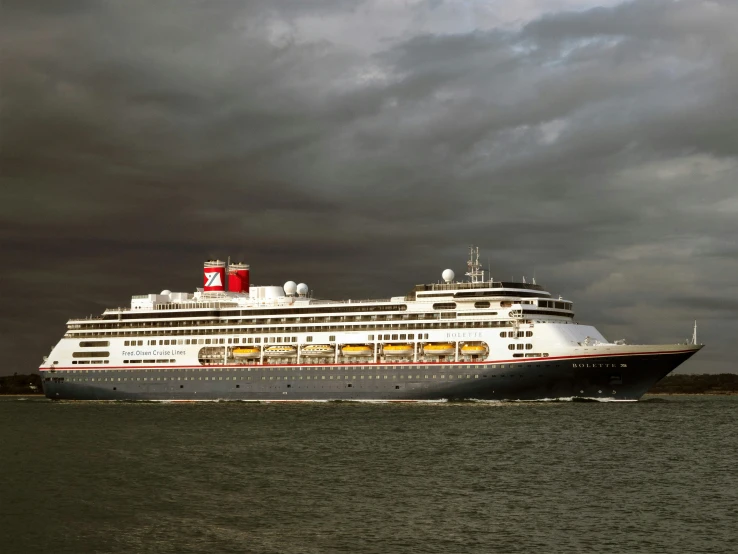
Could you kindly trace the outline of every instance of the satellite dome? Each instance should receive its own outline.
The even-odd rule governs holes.
[[[450,269],[447,269],[443,271],[442,276],[445,282],[449,283],[453,281],[455,277],[455,275],[454,271]]]
[[[160,295],[163,296],[167,296],[171,295],[171,291],[167,289],[161,291]]]
[[[284,292],[288,295],[294,295],[296,291],[297,287],[297,284],[293,281],[289,281],[284,284]]]
[[[307,294],[309,290],[309,289],[308,285],[304,283],[300,283],[299,285],[298,283],[296,290],[299,295],[303,296]]]

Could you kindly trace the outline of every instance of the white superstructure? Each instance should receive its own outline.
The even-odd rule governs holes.
[[[652,373],[659,379],[662,369],[689,357],[700,347],[680,345],[637,346],[608,342],[596,328],[575,322],[572,301],[553,296],[537,283],[486,280],[475,249],[471,249],[465,282],[456,282],[453,270],[442,271],[443,282],[415,286],[409,294],[388,299],[331,301],[312,298],[307,284],[288,281],[282,286],[249,286],[249,265],[210,261],[204,263],[204,287],[193,293],[168,291],[132,297],[130,308],[108,308],[101,316],[68,320],[66,332],[39,369],[51,373],[47,394],[72,398],[175,398],[223,397],[273,398],[278,389],[269,382],[291,380],[280,394],[305,398],[421,398],[444,394],[475,394],[492,399],[508,393],[535,398],[554,390],[584,393],[588,387],[603,395],[601,383],[622,385],[622,374],[606,374],[612,369],[630,372],[633,387],[626,393],[638,398]],[[320,385],[307,373],[316,369],[338,370],[334,379],[354,390],[341,392],[333,382],[334,375],[322,375]],[[228,392],[213,380],[245,380],[246,391]],[[509,369],[524,370],[525,381],[515,384]],[[507,379],[504,391],[494,384],[496,375]],[[467,386],[466,378],[486,380],[475,388]],[[626,357],[647,369],[646,373],[629,366]],[[546,374],[535,374],[536,368],[548,368]],[[657,360],[660,365],[650,368],[648,360]],[[167,391],[157,389],[159,384],[168,386]],[[226,274],[230,291],[225,290]]]

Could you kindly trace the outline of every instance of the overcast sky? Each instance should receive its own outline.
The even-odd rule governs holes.
[[[690,336],[694,318],[707,347],[680,369],[692,373],[738,371],[732,346],[738,336],[738,7],[736,0],[646,0],[622,3],[603,0],[315,0],[108,0],[3,0],[0,11],[0,228],[3,257],[0,269],[2,373],[33,371],[64,332],[67,319],[130,303],[130,295],[202,287],[201,261],[214,256],[250,262],[256,285],[305,280],[318,297],[369,298],[403,294],[416,283],[436,281],[447,266],[463,274],[467,245],[477,244],[495,279],[533,275],[553,293],[573,301],[579,322],[594,324],[607,338],[639,343],[675,343]]]

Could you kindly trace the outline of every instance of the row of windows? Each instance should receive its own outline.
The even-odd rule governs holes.
[[[500,303],[500,306],[504,308],[505,307],[510,307],[514,304],[532,305],[534,301],[527,300],[523,300],[521,301],[504,301]]]
[[[130,381],[152,381],[167,383],[171,381],[231,381],[252,380],[251,376],[239,377],[234,376],[218,377],[173,377],[169,378],[165,377],[131,377]],[[457,374],[453,375],[449,374],[411,374],[403,375],[392,375],[391,380],[422,379],[420,378],[429,379],[479,378],[480,374]],[[63,382],[66,380],[72,382],[125,382],[129,381],[128,377],[107,377],[101,378],[87,377],[69,377],[60,379],[56,382]],[[333,375],[328,376],[324,375],[320,376],[300,375],[295,377],[281,376],[262,376],[261,380],[265,381],[282,380],[288,381],[301,380],[334,380]],[[357,376],[357,380],[363,380],[382,379],[387,380],[391,377],[387,375],[382,376],[378,375]],[[353,378],[347,375],[342,376],[336,375],[335,380],[342,379],[346,380]]]
[[[415,340],[415,334],[401,334],[391,334],[377,335],[377,340]],[[428,339],[429,335],[428,333],[422,334],[418,334],[418,340]],[[368,335],[368,340],[374,340],[375,335]]]
[[[158,341],[159,345],[191,345],[202,344],[206,345],[215,344],[226,344],[226,338],[218,339],[164,339]],[[415,340],[416,334],[412,333],[397,333],[395,334],[389,334],[377,335],[377,340]],[[290,343],[294,343],[298,342],[298,337],[294,336],[289,337],[273,337],[263,342]],[[140,340],[124,340],[124,346],[142,346],[144,341]],[[261,344],[261,337],[255,338],[244,338],[243,344]],[[227,338],[227,344],[240,344],[240,338]],[[418,340],[429,339],[429,333],[420,333],[417,336]],[[328,338],[328,342],[335,342],[336,336],[331,334]],[[313,336],[307,336],[304,342],[313,342]],[[156,340],[148,340],[147,344],[152,345],[156,345]],[[375,335],[369,334],[367,340],[375,340]],[[358,338],[353,340],[362,340]]]
[[[91,329],[80,331],[73,330],[73,325],[69,325],[70,331],[65,336],[81,337],[90,336],[136,336],[174,334],[203,335],[214,334],[263,334],[283,332],[319,332],[340,331],[353,332],[363,330],[379,330],[383,328],[394,329],[398,328],[398,324],[370,325],[354,325],[311,327],[289,327],[279,326],[257,328],[239,327],[232,327],[204,329],[149,329],[143,328],[138,331],[98,331]],[[427,329],[487,328],[512,326],[513,322],[509,320],[503,321],[484,321],[452,322],[425,324],[401,324],[402,327],[408,330]],[[520,323],[532,323],[531,319]]]
[[[209,317],[277,316],[284,315],[303,315],[333,313],[390,312],[406,311],[408,307],[404,304],[372,305],[351,304],[346,306],[314,307],[314,306],[299,308],[301,307],[267,309],[254,309],[242,310],[234,309],[190,311],[181,311],[175,306],[160,313],[145,314],[145,316],[134,313],[112,314],[104,314],[103,319],[108,320],[152,318],[192,317],[196,318]],[[169,313],[173,310],[177,310],[175,314]]]
[[[82,352],[73,352],[72,357],[75,358],[102,358],[109,357],[109,351],[84,351]]]
[[[538,307],[561,309],[568,310],[572,310],[573,304],[569,302],[552,301],[544,300],[538,300]]]
[[[525,308],[523,311],[524,314],[529,316],[544,315],[560,316],[569,317],[573,317],[573,314],[564,314],[560,312],[550,310],[530,309]]]
[[[72,363],[74,365],[81,365],[100,364],[105,363],[103,364],[108,364],[110,360],[107,359],[103,360],[73,360]]]
[[[81,347],[107,347],[110,345],[109,341],[83,341],[79,343],[80,348]]]
[[[102,323],[98,320],[80,321],[76,320],[68,325],[70,329],[85,329],[92,328],[111,329],[149,327],[205,326],[222,325],[242,325],[246,324],[259,325],[279,324],[283,323],[306,324],[357,322],[434,320],[452,318],[456,317],[456,312],[443,312],[439,313],[399,314],[364,316],[333,316],[302,318],[273,318],[251,319],[235,319],[215,318],[199,319],[195,320],[182,318],[171,321],[159,321],[142,318],[135,322],[124,322],[116,321],[108,323]],[[491,317],[497,313],[486,312]]]
[[[163,363],[175,363],[177,359],[161,359],[155,360],[151,359],[147,360],[131,360],[127,359],[122,362],[125,364],[135,364],[142,363],[146,364]]]
[[[379,372],[404,370],[409,371],[409,366],[376,364],[378,365],[360,365],[286,366],[234,367],[204,367],[198,368],[194,367],[184,368],[178,367],[156,368],[107,369],[103,370],[85,370],[84,374],[93,374],[108,375],[112,373],[160,373],[164,370],[168,373],[235,373],[252,372],[256,373],[265,371],[274,372],[288,372],[292,373],[311,372],[370,371],[374,370]],[[507,368],[505,364],[457,364],[450,366],[439,366],[436,371],[456,371],[471,370],[483,368],[488,369]],[[74,370],[56,370],[56,374],[78,374]],[[510,368],[517,367],[510,364]]]
[[[508,347],[509,350],[515,350],[532,349],[533,345],[529,343],[527,344],[517,343],[519,344],[509,344]]]
[[[213,381],[217,380],[236,381],[252,381],[251,376],[228,376],[215,378],[215,376],[209,377],[182,377],[167,376],[163,377],[131,377],[129,381],[157,381],[167,383],[175,381],[193,381],[198,380]],[[59,374],[70,373],[76,377],[45,377],[46,382],[52,381],[59,383],[65,382],[65,380],[77,382],[103,382],[128,381],[129,377],[78,377],[76,373],[59,371]],[[471,378],[471,374],[458,373],[454,374],[451,373],[447,374],[439,374],[441,379],[466,378]],[[282,380],[286,381],[303,380],[302,376],[295,376],[289,377],[285,375],[279,376],[270,376],[268,380]],[[524,377],[524,374],[501,374],[499,375],[490,375],[491,378]],[[507,367],[518,369],[534,367],[532,364],[511,364]],[[406,375],[392,376],[392,379],[413,379],[413,374]],[[388,379],[387,376],[374,375],[376,376],[366,376],[367,379]],[[424,379],[435,379],[440,378],[436,375],[423,374]],[[104,372],[93,370],[85,371],[85,375],[89,375]],[[143,371],[154,371],[156,370],[148,370],[134,371],[139,374]],[[619,379],[620,375],[614,375],[610,378]],[[353,377],[360,380],[364,379],[364,376]],[[499,368],[505,369],[505,364],[500,364]],[[420,379],[422,374],[416,374],[416,379]],[[267,380],[266,376],[262,376],[260,380]],[[474,378],[479,378],[479,374],[474,374]],[[305,380],[310,380],[310,376],[305,376]],[[125,372],[129,372],[133,370],[118,370]],[[337,381],[341,379],[341,376],[336,376]],[[526,354],[526,357],[535,355],[533,354]],[[492,365],[491,368],[496,368],[498,365]],[[321,380],[325,380],[325,376],[321,376]],[[317,380],[319,376],[316,376],[312,379]],[[540,363],[534,366],[540,368]],[[486,374],[481,377],[488,378]],[[544,353],[544,357],[549,355]],[[467,370],[471,367],[467,365]],[[543,375],[538,375],[538,377],[543,377]],[[329,376],[329,380],[334,378]],[[348,375],[343,378],[348,379]],[[558,363],[555,367],[559,367]]]
[[[502,331],[504,332],[500,332],[500,337],[518,338],[527,337],[533,337],[533,331],[506,331],[508,332]]]

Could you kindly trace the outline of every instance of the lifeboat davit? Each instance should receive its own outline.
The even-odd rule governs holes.
[[[424,345],[423,350],[423,354],[433,356],[452,355],[455,353],[455,348],[454,344],[450,343],[432,343]]]
[[[373,348],[369,346],[365,345],[347,345],[342,347],[341,351],[344,356],[373,356]]]
[[[264,348],[264,356],[296,356],[297,350],[295,346],[287,345],[275,345]]]
[[[485,355],[487,352],[487,348],[486,344],[463,344],[460,350],[462,355]]]
[[[238,347],[233,349],[233,356],[236,358],[256,358],[260,356],[260,351],[259,347]]]
[[[408,344],[387,344],[383,346],[383,352],[385,356],[409,356],[413,355],[413,349],[412,345]]]
[[[301,352],[302,356],[324,356],[333,355],[335,351],[334,347],[330,345],[317,344],[305,345],[307,346],[302,347]]]

